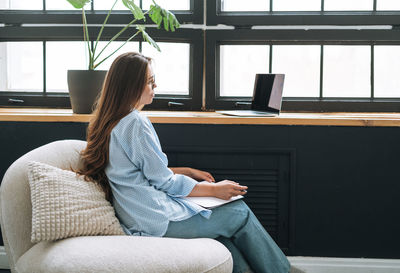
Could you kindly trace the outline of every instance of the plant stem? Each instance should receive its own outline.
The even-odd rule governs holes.
[[[95,62],[99,57],[105,49],[110,43],[116,39],[128,28],[135,22],[138,20],[136,19],[133,20],[116,34],[112,37],[112,38],[104,47],[96,57],[95,57],[93,62]],[[147,11],[143,14],[145,15],[149,12]]]
[[[119,47],[113,52],[105,58],[100,62],[98,64],[94,65],[94,69],[95,68],[98,66],[110,57],[115,53],[127,43],[135,37],[140,31],[138,31],[126,41]]]
[[[84,38],[85,42],[87,42],[88,49],[89,55],[89,70],[93,70],[94,69],[93,66],[94,63],[93,58],[93,53],[90,47],[90,41],[88,29],[87,24],[85,11],[83,6],[82,8],[82,14],[83,26]]]
[[[96,41],[93,51],[93,55],[94,57],[95,53],[97,47],[98,41],[99,41],[105,26],[112,11],[114,7],[119,0],[116,0],[111,8],[108,13],[103,23],[100,31],[96,40]]]

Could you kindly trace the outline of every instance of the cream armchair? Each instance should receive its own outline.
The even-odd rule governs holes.
[[[33,273],[49,272],[58,273],[113,272],[111,273],[156,272],[232,272],[232,258],[230,253],[221,243],[211,239],[182,239],[124,236],[89,236],[70,238],[52,242],[31,243],[31,225],[32,211],[30,193],[27,172],[27,165],[29,161],[39,161],[63,169],[76,168],[79,163],[79,153],[85,146],[87,142],[76,140],[64,140],[50,143],[31,151],[14,162],[7,171],[2,181],[0,189],[0,220],[3,239],[8,258],[11,271],[22,273],[28,272]]]

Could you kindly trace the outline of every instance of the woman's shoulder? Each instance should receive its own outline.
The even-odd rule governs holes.
[[[136,128],[138,129],[142,127],[147,127],[148,125],[148,119],[138,111],[134,110],[129,113],[129,114],[122,118],[114,128],[113,131],[116,132],[122,133],[123,132],[130,131]]]

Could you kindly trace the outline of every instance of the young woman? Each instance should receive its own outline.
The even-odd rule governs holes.
[[[189,168],[168,168],[168,159],[162,151],[158,137],[150,121],[138,111],[144,106],[151,103],[154,97],[155,79],[151,65],[151,59],[135,52],[123,54],[116,58],[107,74],[101,95],[98,101],[93,120],[89,124],[87,138],[87,147],[82,153],[84,165],[80,172],[88,179],[98,182],[104,190],[108,199],[113,202],[117,215],[126,233],[130,235],[184,238],[214,238],[221,242],[231,251],[234,262],[234,272],[253,272],[288,273],[290,265],[285,256],[243,201],[235,201],[211,210],[205,209],[183,198],[187,196],[213,196],[224,199],[245,194],[246,186],[242,186],[235,182],[226,180],[215,183],[213,176],[207,172]]]

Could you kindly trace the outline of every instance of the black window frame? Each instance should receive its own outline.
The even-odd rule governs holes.
[[[63,41],[83,41],[82,27],[68,24],[81,24],[82,15],[80,10],[0,10],[0,23],[5,24],[0,29],[0,42]],[[189,95],[156,95],[151,105],[146,106],[147,110],[200,110],[202,105],[203,74],[203,30],[180,28],[173,32],[166,32],[153,27],[147,27],[146,31],[158,42],[190,43],[189,76]],[[43,92],[12,92],[0,91],[0,107],[36,107],[67,108],[71,107],[68,93],[62,92],[58,93],[54,92],[46,93],[46,74],[43,72]],[[190,0],[191,10],[187,11],[173,11],[180,23],[184,24],[188,23],[199,24],[203,23],[203,1],[195,0]],[[106,27],[103,32],[101,40],[110,39],[120,28],[111,27],[112,25],[125,24],[132,19],[132,14],[128,11],[114,11],[110,17]],[[93,4],[90,10],[86,11],[89,28],[89,37],[96,37],[101,27],[89,25],[101,24],[109,11],[93,10]],[[124,41],[132,35],[135,30],[132,26],[132,30],[125,31],[117,40]],[[131,41],[144,42],[141,36]],[[138,23],[154,24],[148,17],[145,22]],[[45,73],[45,54],[43,54],[44,68]]]
[[[189,75],[189,95],[157,95],[154,99],[152,104],[146,107],[146,109],[152,109],[165,110],[169,109],[184,110],[197,110],[201,108],[202,98],[202,92],[203,50],[203,34],[202,30],[185,29],[179,29],[174,32],[168,33],[164,31],[153,28],[147,28],[147,32],[155,39],[159,42],[178,42],[190,44]],[[0,28],[0,42],[21,41],[82,41],[82,27],[58,27],[16,27]],[[70,108],[69,93],[55,93],[57,92],[46,93],[46,86],[43,92],[0,92],[0,106],[17,107],[49,107]],[[115,28],[106,27],[103,32],[101,40],[106,40],[112,37],[116,32]],[[121,35],[118,40],[125,41],[136,30],[132,28]],[[89,27],[89,37],[95,37],[101,27]],[[133,41],[144,42],[141,36]],[[43,57],[45,67],[45,53]],[[44,73],[43,77],[47,76]]]
[[[400,112],[400,98],[374,98],[373,71],[374,54],[373,45],[400,45],[400,11],[376,11],[377,0],[373,1],[373,9],[369,11],[324,11],[324,0],[321,0],[321,11],[273,11],[273,0],[270,3],[270,11],[260,12],[231,12],[221,11],[221,0],[208,0],[207,5],[207,25],[227,25],[233,27],[233,30],[218,28],[206,31],[206,108],[211,110],[228,109],[247,109],[252,97],[219,97],[219,45],[226,44],[232,44],[299,45],[303,44],[316,45],[329,45],[333,44],[352,45],[368,45],[372,46],[371,55],[371,98],[322,98],[322,87],[323,73],[320,74],[320,94],[318,98],[295,97],[284,98],[282,104],[282,111],[338,112]],[[381,29],[367,29],[363,26],[381,26]],[[321,49],[321,72],[322,72],[323,53]],[[339,28],[342,26],[351,26],[355,29]],[[260,26],[266,26],[270,29],[260,29]],[[392,26],[392,29],[386,29],[382,26]],[[337,29],[328,29],[333,25]],[[270,57],[270,73],[272,61]],[[317,30],[315,26],[322,28]]]
[[[259,12],[222,12],[219,6],[220,0],[208,0],[206,7],[207,24],[205,28],[181,28],[174,32],[164,32],[151,27],[147,30],[157,42],[190,42],[190,64],[189,95],[157,95],[152,104],[145,108],[151,110],[208,110],[247,108],[251,97],[219,97],[219,63],[219,44],[267,44],[271,45],[286,44],[290,45],[297,44],[323,45],[338,44],[371,45],[371,62],[373,62],[373,45],[400,45],[400,11],[376,11],[377,0],[374,0],[373,11],[323,11],[324,0],[321,0],[321,11],[311,12],[281,12],[277,11]],[[83,41],[82,27],[67,24],[81,24],[81,14],[80,10],[0,10],[0,24],[5,24],[0,29],[0,42],[15,41]],[[371,98],[283,98],[282,111],[309,111],[322,112],[326,111],[363,112],[377,111],[384,112],[400,112],[400,98],[373,98],[373,64],[371,64]],[[18,92],[2,92],[0,94],[0,107],[47,107],[70,108],[68,93]],[[190,0],[191,10],[173,12],[182,24],[203,24],[205,0]],[[392,26],[392,29],[312,29],[312,26],[366,26],[371,25]],[[93,25],[102,23],[107,12],[102,10],[93,10],[93,3],[91,9],[86,12],[88,23]],[[110,17],[109,24],[124,24],[133,18],[129,11],[115,11]],[[111,37],[112,27],[107,27],[103,35],[104,40]],[[91,38],[98,32],[99,26],[90,26]],[[221,24],[231,25],[234,30],[228,30],[223,27],[209,27]],[[271,29],[251,29],[257,26],[266,26]],[[119,40],[127,39],[129,31],[119,38]],[[272,29],[280,26],[289,26],[289,29]],[[203,95],[203,76],[206,84],[205,93]],[[151,20],[147,19],[145,23],[151,24]],[[290,26],[298,27],[290,30]],[[133,40],[141,41],[141,37]],[[270,9],[273,5],[271,0]]]
[[[219,46],[226,44],[237,44],[294,45],[368,45],[372,46],[377,45],[400,45],[400,30],[284,30],[256,30],[237,29],[233,30],[208,30],[206,36],[206,57],[207,61],[206,66],[206,108],[214,110],[225,109],[244,109],[249,108],[249,103],[252,97],[221,97],[219,94]],[[282,111],[288,111],[333,112],[400,112],[400,98],[326,98],[322,97],[322,81],[323,73],[320,73],[320,98],[292,97],[283,99],[282,106]],[[371,67],[373,67],[373,49],[371,52]],[[373,97],[373,82],[371,82],[371,91]],[[373,80],[373,69],[371,72],[371,81]]]
[[[321,11],[272,11],[273,0],[270,0],[270,11],[242,12],[221,11],[220,0],[208,0],[206,13],[207,15],[207,25],[216,25],[221,24],[230,25],[238,27],[246,27],[262,25],[271,25],[269,26],[280,25],[284,26],[291,25],[337,25],[341,26],[346,25],[391,25],[400,26],[400,11],[376,11],[376,5],[378,0],[374,0],[372,11],[324,11],[324,0],[321,0]]]
[[[15,10],[10,9],[6,10],[0,10],[0,23],[12,26],[19,26],[23,24],[80,24],[82,20],[82,15],[80,10],[45,10],[45,0],[43,0],[43,10]],[[184,24],[188,23],[195,24],[203,24],[203,14],[204,10],[203,0],[190,0],[190,10],[180,10],[172,11],[180,23]],[[133,19],[130,11],[126,10],[114,10],[110,16],[107,24],[125,24]],[[88,24],[102,24],[109,10],[93,10],[93,1],[90,9],[85,11]],[[147,15],[145,22],[139,22],[146,24],[154,24]]]

